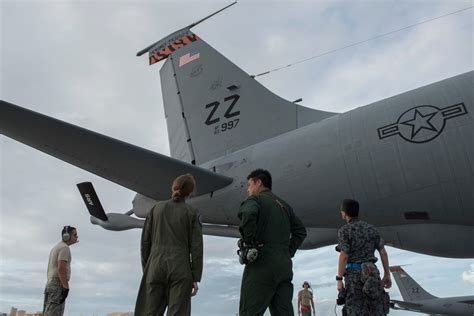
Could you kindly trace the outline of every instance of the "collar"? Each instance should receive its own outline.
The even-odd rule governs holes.
[[[358,222],[359,220],[356,216],[355,218],[351,218],[348,223],[348,224],[352,224]]]

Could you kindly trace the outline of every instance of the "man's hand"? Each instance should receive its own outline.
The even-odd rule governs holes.
[[[344,290],[344,285],[342,280],[338,280],[337,283],[337,290],[340,291]]]
[[[192,289],[191,296],[195,296],[197,294],[199,287],[198,288],[198,283],[196,282],[192,282]]]
[[[62,288],[61,297],[59,304],[60,302],[60,304],[64,303],[68,295],[69,291],[69,289],[67,288]]]
[[[382,280],[383,284],[384,284],[384,288],[388,289],[389,288],[393,285],[392,284],[390,273],[386,274],[384,274],[384,276]]]

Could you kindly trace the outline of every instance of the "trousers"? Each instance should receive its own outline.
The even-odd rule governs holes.
[[[65,302],[60,303],[62,296],[62,286],[59,278],[55,278],[48,281],[44,293],[44,299],[43,316],[63,316],[65,307]]]
[[[246,265],[242,279],[239,309],[239,316],[262,316],[268,307],[271,315],[282,316],[290,316],[294,315],[293,304],[292,306],[293,289],[292,278],[293,276],[291,259],[287,251],[270,255],[262,254],[256,261]]]
[[[347,316],[385,316],[384,305],[382,299],[371,299],[364,293],[363,289],[365,284],[362,279],[362,270],[356,270],[348,269],[345,277],[346,299],[345,307],[344,308]]]

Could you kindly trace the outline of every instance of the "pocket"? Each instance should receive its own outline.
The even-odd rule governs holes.
[[[361,278],[364,283],[367,278],[372,277],[379,278],[380,276],[379,270],[375,264],[371,262],[365,262],[367,263],[362,263],[361,268]]]
[[[375,300],[379,300],[381,297],[383,291],[383,287],[382,283],[380,279],[380,274],[377,267],[374,263],[368,262],[362,264],[361,269],[361,280],[363,284],[362,292],[370,299]]]
[[[61,287],[53,286],[49,286],[51,287],[47,287],[45,291],[45,295],[47,295],[47,299],[48,303],[57,304],[59,305],[62,298],[62,289]]]
[[[363,286],[362,291],[367,297],[373,300],[378,300],[380,297],[383,291],[381,281],[377,278],[371,276],[371,277],[367,278]]]

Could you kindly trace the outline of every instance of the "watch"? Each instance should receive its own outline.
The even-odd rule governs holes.
[[[336,280],[338,281],[342,281],[343,279],[343,277],[336,276]]]

